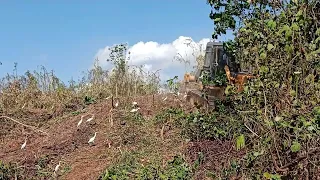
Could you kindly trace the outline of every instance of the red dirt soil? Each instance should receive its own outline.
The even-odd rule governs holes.
[[[121,126],[121,114],[123,114],[123,104],[127,101],[127,105],[134,101],[138,102],[141,108],[140,110],[143,116],[147,118],[151,117],[165,108],[169,106],[175,107],[184,106],[182,101],[174,100],[173,95],[168,96],[167,100],[163,102],[164,95],[155,95],[155,97],[150,96],[138,97],[128,100],[120,100],[118,110],[114,109],[114,123],[112,128],[109,121],[111,105],[111,100],[106,100],[103,102],[88,106],[84,111],[87,112],[77,115],[68,115],[58,118],[54,118],[44,123],[49,127],[41,129],[48,135],[31,130],[13,122],[2,119],[5,123],[0,134],[0,160],[6,163],[15,162],[24,169],[24,177],[33,178],[37,172],[36,165],[39,164],[39,160],[43,160],[51,168],[45,169],[53,173],[54,168],[61,160],[61,167],[60,172],[63,168],[72,167],[69,172],[59,176],[59,179],[78,180],[82,180],[97,179],[109,164],[110,160],[115,157],[108,157],[108,152],[113,151],[120,151],[117,144],[109,141],[107,134]],[[43,113],[32,113],[28,114],[31,119],[39,119]],[[88,145],[89,138],[93,136],[96,131],[97,135],[93,146]],[[77,124],[82,114],[87,115],[78,129]],[[24,142],[26,134],[28,136],[26,148],[22,150],[20,148]],[[95,114],[95,119],[89,123],[84,121],[92,115],[90,114]],[[36,125],[30,120],[25,124]]]

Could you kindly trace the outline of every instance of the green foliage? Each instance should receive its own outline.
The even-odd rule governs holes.
[[[167,168],[166,168],[164,173],[162,174],[167,174],[161,177],[163,179],[177,179],[186,180],[191,179],[192,172],[191,172],[190,168],[185,161],[181,156],[174,156],[173,160],[169,161],[168,164]]]
[[[6,164],[1,161],[0,162],[0,179],[3,180],[7,180],[14,179],[16,177],[19,179],[23,177],[23,173],[22,169],[17,168],[17,166],[12,164]]]
[[[320,29],[320,22],[313,19],[320,19],[319,2],[315,0],[307,1],[273,1],[257,1],[237,0],[233,1],[217,0],[207,0],[208,4],[214,9],[209,16],[215,24],[213,38],[226,33],[228,29],[234,30],[235,39],[225,43],[224,49],[239,63],[242,69],[253,67],[253,73],[260,74],[258,78],[248,81],[242,93],[235,93],[228,90],[228,96],[232,97],[232,105],[237,113],[231,113],[229,118],[239,118],[246,126],[249,131],[235,132],[235,137],[242,133],[246,139],[246,145],[250,144],[248,156],[251,152],[254,160],[250,160],[251,170],[243,170],[243,176],[254,177],[262,172],[275,172],[275,167],[269,166],[264,162],[272,162],[273,153],[277,154],[281,164],[287,164],[294,160],[296,155],[304,152],[310,148],[316,148],[319,140],[319,115],[317,106],[320,102],[320,70],[319,66],[320,58],[319,54]],[[298,178],[297,174],[301,174],[303,168],[308,169],[310,176],[315,177],[316,168],[320,163],[316,156],[312,156],[313,163],[309,163],[301,168],[296,165],[290,166],[290,172],[279,172],[275,175],[264,174],[267,179],[278,179],[282,177],[291,179]],[[256,152],[265,152],[257,157],[253,156]],[[232,128],[244,127],[234,123]]]
[[[241,134],[241,135],[237,137],[236,142],[236,149],[238,150],[242,149],[245,145],[245,138],[243,134]]]
[[[160,125],[167,123],[171,120],[173,120],[170,122],[178,121],[178,119],[183,118],[185,116],[185,112],[181,109],[177,108],[169,108],[162,112],[161,112],[154,117],[155,124]]]
[[[117,74],[117,76],[123,76],[126,72],[127,68],[127,64],[128,60],[126,58],[127,53],[128,45],[124,43],[123,43],[112,46],[108,49],[112,52],[110,52],[110,58],[106,60],[112,62],[113,62],[115,66],[115,70]]]
[[[291,150],[292,152],[296,152],[300,151],[301,147],[300,143],[298,142],[293,142],[291,148]]]
[[[217,138],[221,140],[229,140],[233,138],[233,134],[230,134],[230,132],[241,132],[241,129],[233,129],[233,126],[238,126],[241,122],[235,120],[225,115],[220,114],[219,112],[211,114],[205,114],[197,112],[189,113],[185,113],[178,109],[169,109],[164,112],[160,114],[156,115],[155,119],[156,123],[167,123],[170,119],[172,124],[173,122],[177,127],[181,128],[181,135],[184,137],[194,141],[206,139],[215,139]]]
[[[220,120],[215,116],[211,116],[199,113],[190,113],[192,114],[188,114],[182,119],[181,117],[180,122],[181,120],[182,133],[183,135],[192,140],[207,139],[212,139],[216,138],[223,139],[227,137],[228,136],[226,123]]]
[[[177,93],[179,91],[178,76],[174,76],[174,78],[169,79],[165,82],[167,83],[166,85],[169,89],[171,91],[175,93]]]
[[[215,74],[213,79],[207,74],[203,74],[203,76],[201,80],[203,85],[210,85],[222,87],[220,86],[226,86],[227,82],[227,79],[226,74],[224,70],[220,70]]]
[[[91,97],[85,96],[84,101],[84,103],[87,105],[92,104],[96,101]]]
[[[281,176],[277,174],[271,174],[266,172],[266,173],[263,174],[264,177],[269,180],[281,180]]]
[[[112,166],[107,169],[106,170],[98,179],[101,180],[109,180],[124,179],[122,180],[130,179],[131,176],[128,176],[135,172],[134,171],[137,167],[137,165],[136,160],[135,160],[133,155],[125,154],[123,158],[122,159],[123,162]]]
[[[108,168],[99,178],[101,180],[113,180],[120,179],[127,180],[125,179],[149,180],[153,179],[166,180],[187,180],[192,179],[192,173],[189,167],[183,158],[179,156],[175,156],[171,161],[167,162],[167,166],[165,168],[161,168],[161,166],[156,164],[149,164],[145,166],[138,163],[133,156],[126,156],[127,160],[117,165],[114,165]]]

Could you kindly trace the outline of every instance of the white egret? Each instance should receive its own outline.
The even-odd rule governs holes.
[[[88,121],[85,122],[89,122],[94,119],[95,115],[93,114],[92,113],[92,117],[86,120]]]
[[[21,149],[24,149],[26,147],[27,139],[28,138],[25,138],[25,142],[22,144]]]
[[[106,97],[108,98],[104,98],[107,100],[111,98],[111,96]]]
[[[94,142],[97,132],[95,132],[94,136],[89,139],[88,143],[90,144]]]
[[[84,116],[83,114],[81,117],[81,120],[78,122],[77,127],[80,126],[81,122],[82,123]]]
[[[183,97],[184,98],[188,97],[187,96],[187,94],[186,91]]]
[[[168,98],[166,97],[162,100],[164,101]]]
[[[129,112],[133,112],[131,113],[136,112],[140,109],[140,107],[133,109]]]
[[[61,164],[61,162],[60,160],[58,166],[57,164],[54,170],[54,173],[55,175],[58,170]]]

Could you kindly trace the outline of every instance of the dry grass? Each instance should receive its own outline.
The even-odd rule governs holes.
[[[70,112],[78,109],[86,103],[90,103],[91,100],[99,100],[110,96],[133,97],[139,95],[144,95],[151,94],[157,91],[160,85],[160,81],[158,75],[150,72],[143,72],[139,67],[131,67],[123,76],[123,78],[116,78],[114,73],[104,70],[96,64],[93,70],[88,71],[85,75],[79,82],[71,81],[67,87],[53,72],[48,72],[43,66],[40,72],[26,72],[25,75],[18,76],[9,74],[0,80],[0,90],[1,94],[0,103],[0,112],[3,114],[14,114],[17,116],[23,110],[29,111],[33,109],[38,109],[45,110],[49,112],[56,111],[63,111]],[[87,102],[84,102],[85,97],[88,97]]]
[[[53,72],[48,72],[43,66],[40,72],[27,72],[23,75],[9,74],[0,80],[0,111],[2,131],[0,133],[0,158],[4,163],[14,162],[21,169],[14,171],[24,173],[16,176],[21,178],[34,177],[52,178],[55,165],[61,160],[62,161],[60,177],[64,179],[90,179],[99,176],[108,165],[115,163],[126,153],[138,153],[137,157],[141,163],[158,162],[164,162],[183,150],[184,142],[177,134],[179,129],[163,132],[161,137],[161,128],[153,124],[152,117],[159,112],[167,107],[174,106],[179,107],[181,103],[173,98],[174,96],[169,97],[167,101],[163,101],[163,96],[157,95],[160,85],[159,75],[152,72],[144,72],[138,67],[127,67],[126,73],[122,74],[122,78],[118,78],[117,69],[111,72],[104,70],[96,64],[94,68],[86,73],[84,77],[78,82],[70,81],[69,85],[65,85]],[[130,113],[132,101],[137,101],[140,107],[139,113]],[[94,132],[99,132],[94,146],[88,146],[88,139],[93,136]],[[115,96],[114,100],[119,101],[119,105],[116,109],[112,108],[110,96]],[[81,115],[86,115],[85,119],[80,128],[76,127]],[[95,114],[95,119],[89,123],[84,122],[91,114]],[[24,141],[27,136],[27,145],[25,150],[20,150],[20,146]]]

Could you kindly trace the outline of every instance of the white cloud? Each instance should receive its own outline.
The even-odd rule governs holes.
[[[198,42],[195,42],[189,37],[180,36],[179,38],[170,43],[165,44],[161,44],[152,41],[146,42],[141,41],[129,47],[130,57],[129,65],[138,65],[136,66],[144,65],[144,70],[154,72],[160,69],[160,77],[162,81],[164,81],[177,75],[181,80],[185,72],[190,72],[196,64],[196,56],[205,51],[206,44],[211,40],[207,38],[202,39]],[[105,48],[98,50],[98,51],[95,57],[99,59],[99,64],[104,68],[111,69],[113,65],[105,60],[109,58],[110,53],[109,48],[111,46],[106,46]],[[190,65],[186,65],[182,62],[178,62],[175,58],[179,57],[187,61],[190,61]]]

